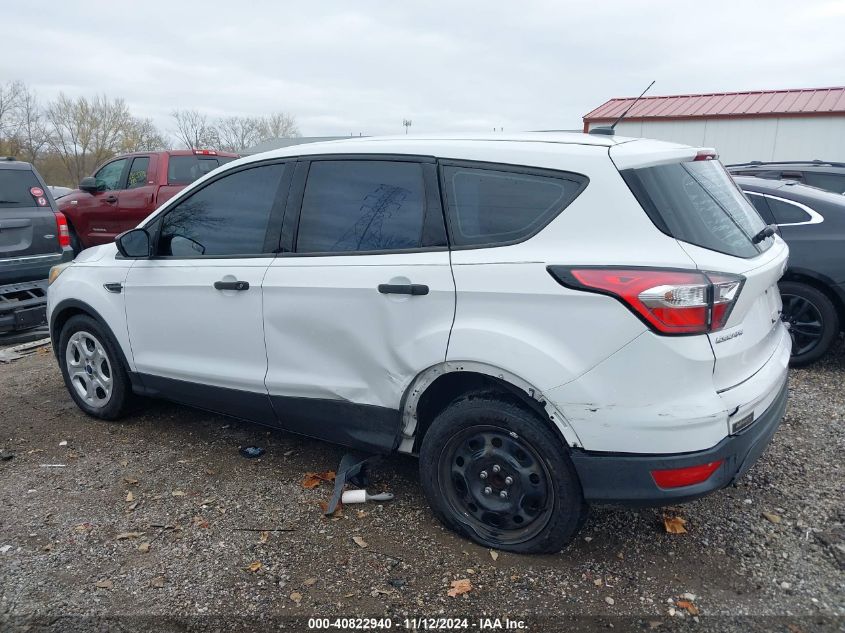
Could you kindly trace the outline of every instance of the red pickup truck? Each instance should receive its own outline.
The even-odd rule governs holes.
[[[118,156],[101,165],[92,177],[83,178],[77,190],[57,200],[59,209],[67,218],[72,246],[75,253],[89,247],[110,242],[119,234],[136,226],[164,202],[172,197],[190,183],[223,164],[237,158],[237,154],[207,150],[175,150],[155,152],[140,152]]]

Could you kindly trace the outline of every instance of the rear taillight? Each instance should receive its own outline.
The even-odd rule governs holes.
[[[698,334],[712,332],[723,328],[738,297],[744,279],[737,275],[666,269],[595,267],[572,267],[550,266],[549,271],[558,282],[569,288],[609,295],[619,300],[655,331],[661,334]]]
[[[57,233],[59,241],[59,245],[62,247],[68,247],[71,245],[68,225],[66,218],[62,212],[54,212],[57,226]]]
[[[718,154],[713,150],[699,150],[693,160],[696,161],[714,160],[718,159]]]
[[[701,483],[710,478],[722,464],[724,460],[720,460],[712,462],[694,466],[675,469],[657,470],[650,471],[655,482],[660,488],[667,489],[675,488],[693,485]]]

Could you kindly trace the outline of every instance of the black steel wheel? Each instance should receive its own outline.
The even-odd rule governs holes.
[[[782,319],[787,324],[792,341],[792,352],[790,364],[796,367],[807,365],[821,358],[832,345],[839,330],[838,316],[835,307],[828,297],[818,289],[804,283],[787,281],[780,284],[780,291],[783,304]]]
[[[432,423],[424,437],[420,452],[421,479],[429,502],[438,518],[449,528],[485,546],[523,553],[545,553],[559,551],[569,542],[585,520],[587,512],[578,478],[568,454],[568,450],[548,421],[519,404],[496,394],[470,394],[451,403]]]

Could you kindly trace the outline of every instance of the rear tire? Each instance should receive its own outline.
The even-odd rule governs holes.
[[[116,344],[108,331],[90,316],[79,314],[72,317],[64,324],[58,338],[58,347],[55,351],[66,387],[78,407],[89,415],[106,420],[118,420],[126,411],[132,399],[131,385]]]
[[[785,281],[780,283],[779,287],[783,302],[783,320],[789,324],[793,345],[790,367],[803,367],[818,360],[830,350],[840,330],[839,318],[836,308],[831,300],[825,293],[810,285],[801,282]]]
[[[565,547],[580,529],[587,516],[588,508],[583,498],[580,482],[565,445],[548,423],[527,408],[500,395],[491,393],[475,393],[457,399],[435,418],[425,435],[420,450],[420,475],[425,494],[434,513],[446,527],[486,547],[521,553],[554,553]]]

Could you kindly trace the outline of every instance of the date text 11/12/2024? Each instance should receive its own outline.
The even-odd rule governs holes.
[[[486,617],[473,620],[469,618],[407,618],[395,622],[389,618],[309,618],[307,627],[311,630],[385,630],[394,628],[410,630],[478,630],[482,631],[499,630],[527,630],[525,621],[507,618],[491,618]]]

